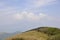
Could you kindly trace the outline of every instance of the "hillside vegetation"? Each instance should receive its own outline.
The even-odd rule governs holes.
[[[18,34],[12,37],[7,38],[6,40],[60,40],[60,29],[56,28],[48,27],[41,27],[34,29],[24,32],[20,34]]]

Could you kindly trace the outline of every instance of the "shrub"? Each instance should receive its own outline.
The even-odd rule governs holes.
[[[11,39],[14,40],[25,40],[22,38],[13,38],[15,39]]]
[[[60,34],[58,35],[56,35],[49,38],[48,40],[60,40]]]

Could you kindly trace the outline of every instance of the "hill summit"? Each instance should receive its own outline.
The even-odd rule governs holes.
[[[48,27],[41,27],[37,28],[24,32],[20,34],[16,34],[15,36],[7,38],[6,40],[60,40],[60,29],[56,28]]]

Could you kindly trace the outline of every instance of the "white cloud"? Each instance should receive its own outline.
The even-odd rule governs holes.
[[[13,18],[16,20],[22,20],[27,19],[25,20],[35,21],[43,19],[46,17],[47,17],[47,15],[43,13],[39,13],[38,15],[30,12],[24,12],[26,11],[20,13],[14,14]]]
[[[57,1],[58,0],[30,0],[29,4],[30,4],[34,7],[40,7],[46,5],[51,4]]]
[[[18,13],[13,15],[14,19],[20,20],[23,19],[23,15]]]
[[[41,13],[38,15],[42,18],[46,16],[48,16],[48,15]]]

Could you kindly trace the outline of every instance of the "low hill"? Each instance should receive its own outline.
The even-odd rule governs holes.
[[[37,28],[24,32],[20,34],[18,34],[12,37],[7,38],[6,40],[60,40],[60,29],[56,28],[48,27],[41,27]]]
[[[1,34],[0,32],[0,40],[4,40],[6,38],[11,34],[2,32]]]

